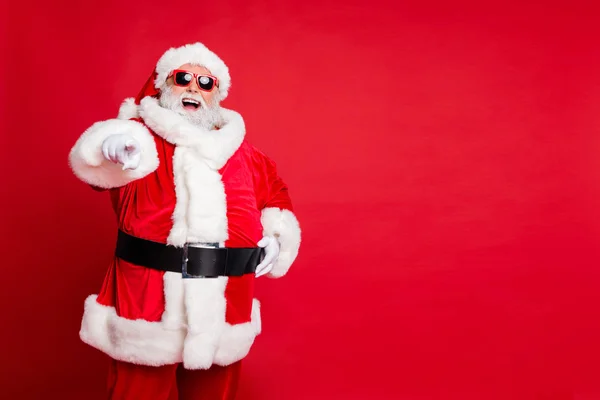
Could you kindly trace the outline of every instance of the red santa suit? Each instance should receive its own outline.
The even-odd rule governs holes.
[[[230,83],[229,73],[224,63],[203,45],[198,43],[167,51],[160,59],[153,75],[136,99],[126,99],[117,118],[95,123],[78,138],[69,156],[70,164],[76,177],[96,188],[109,190],[120,231],[132,236],[177,247],[190,243],[219,243],[223,248],[254,248],[263,236],[276,236],[281,251],[268,276],[275,278],[285,275],[297,256],[300,243],[300,227],[294,214],[287,186],[279,176],[274,162],[246,141],[243,118],[235,111],[221,108],[224,124],[215,130],[209,131],[191,123],[178,114],[159,105],[157,97],[170,71],[186,63],[205,66],[219,79],[221,99],[226,98]],[[203,375],[188,379],[200,387],[195,393],[221,393],[214,398],[233,398],[235,381],[231,375],[239,372],[239,363],[248,353],[261,329],[260,305],[254,294],[254,274],[200,279],[183,279],[181,273],[162,271],[133,264],[115,256],[110,264],[100,291],[86,298],[80,336],[83,341],[109,355],[116,362],[111,373],[113,398],[161,398],[157,391],[163,390],[165,399],[176,398],[177,390],[172,388],[176,367]],[[108,136],[123,133],[133,136],[141,146],[140,164],[136,169],[127,170],[103,157],[101,145]],[[220,389],[209,388],[214,382]]]

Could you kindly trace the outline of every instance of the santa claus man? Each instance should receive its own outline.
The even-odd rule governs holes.
[[[255,278],[264,275],[275,278],[285,275],[298,254],[301,233],[286,186],[278,174],[274,162],[246,141],[244,121],[239,114],[219,105],[227,97],[231,82],[228,68],[219,57],[200,43],[169,49],[159,60],[153,73],[137,97],[125,100],[116,118],[95,123],[81,135],[70,152],[69,162],[75,175],[95,189],[109,191],[118,226],[116,250],[100,290],[86,299],[80,334],[83,341],[110,356],[109,393],[111,399],[232,399],[235,395],[241,364],[261,330],[260,308],[254,292]]]

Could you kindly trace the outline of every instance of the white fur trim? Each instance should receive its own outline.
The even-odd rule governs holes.
[[[221,336],[214,359],[215,364],[223,366],[231,364],[246,357],[255,340],[256,336],[261,333],[262,327],[260,313],[260,302],[254,298],[251,313],[251,321],[233,326],[226,324]]]
[[[204,158],[213,169],[220,169],[237,150],[245,138],[245,124],[241,115],[235,111],[223,108],[220,109],[225,124],[218,130],[207,130],[190,122],[182,116],[171,110],[161,107],[157,99],[148,95],[140,102],[139,113],[148,127],[169,142],[177,145],[194,149],[200,157]]]
[[[139,118],[138,107],[135,103],[135,99],[131,97],[125,99],[120,106],[118,114],[117,119],[123,119],[127,120],[128,119]]]
[[[114,119],[96,122],[82,134],[71,150],[69,156],[69,163],[75,175],[83,181],[92,185],[103,188],[112,188],[122,186],[134,180],[142,178],[155,170],[159,166],[159,161],[155,143],[152,135],[145,126],[135,121]],[[122,165],[107,160],[102,153],[102,144],[107,137],[116,134],[128,134],[132,136],[141,144],[141,156],[140,165],[134,170],[122,170]]]
[[[183,359],[185,367],[189,369],[206,369],[211,366],[220,343],[219,339],[222,335],[225,328],[226,309],[225,290],[228,280],[227,276],[207,279],[184,279],[186,312],[188,316],[188,334],[185,340]]]
[[[183,328],[186,324],[184,292],[182,276],[180,273],[170,272],[165,272],[163,279],[163,286],[165,302],[165,308],[162,316],[162,320],[166,328],[174,330]]]
[[[225,123],[219,130],[209,131],[194,125],[175,112],[160,106],[155,98],[147,97],[141,100],[139,112],[145,124],[157,134],[176,146],[173,161],[174,179],[177,201],[173,215],[173,226],[168,239],[169,244],[180,246],[187,242],[223,242],[228,239],[227,210],[225,191],[221,176],[218,172],[241,145],[245,135],[245,127],[242,117],[236,112],[229,110],[222,110]]]
[[[104,352],[114,359],[137,364],[156,366],[179,362],[181,358],[181,350],[185,333],[184,329],[168,330],[164,324],[142,320],[129,320],[116,315],[115,308],[102,305],[96,301],[98,295],[91,295],[86,299],[80,333],[80,337],[83,342]]]
[[[198,157],[193,149],[178,146],[175,150],[173,161],[173,169],[176,195],[177,200],[174,212],[172,216],[173,226],[167,239],[168,243],[177,246],[181,246],[185,243],[204,242],[224,242],[228,237],[228,227],[225,189],[219,172],[211,168],[203,159]]]
[[[161,90],[163,89],[166,80],[170,72],[184,64],[190,64],[202,66],[206,68],[218,79],[220,96],[223,101],[226,98],[231,85],[231,80],[228,67],[216,54],[208,49],[204,44],[197,42],[197,43],[185,45],[177,48],[171,48],[164,53],[159,60],[156,67],[157,77],[155,81],[155,88]]]
[[[280,244],[280,252],[278,258],[275,262],[271,271],[267,276],[274,278],[278,278],[285,275],[296,258],[298,254],[301,241],[301,230],[297,218],[291,211],[277,208],[266,208],[262,210],[261,219],[264,230],[264,235],[269,236],[275,236]]]
[[[177,199],[172,217],[173,224],[166,242],[169,244],[180,247],[184,245],[187,241],[188,229],[188,224],[186,214],[189,207],[189,194],[186,184],[184,159],[181,155],[183,148],[176,147],[174,151],[173,161],[174,181],[175,190]]]
[[[96,301],[98,295],[90,295],[85,302],[85,308],[79,336],[83,342],[105,353],[114,359],[142,365],[159,366],[183,362],[186,369],[196,369],[205,367],[209,362],[200,362],[202,357],[213,358],[213,364],[225,366],[243,359],[249,352],[257,335],[261,334],[261,325],[260,304],[257,299],[253,300],[251,322],[234,325],[223,323],[220,336],[217,342],[216,348],[200,346],[201,341],[187,340],[185,328],[171,329],[164,321],[150,322],[143,320],[131,320],[120,317],[116,313],[115,308],[102,305]],[[185,363],[184,354],[188,356],[188,364]],[[186,349],[187,343],[191,344],[192,348]]]

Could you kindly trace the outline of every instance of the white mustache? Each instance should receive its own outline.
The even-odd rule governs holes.
[[[159,101],[161,106],[174,111],[183,116],[191,122],[209,129],[222,123],[222,117],[220,114],[218,101],[213,104],[209,105],[200,94],[185,92],[175,96],[172,91],[168,89],[161,94]],[[190,112],[183,107],[182,99],[188,99],[197,101],[202,105],[192,112]]]
[[[189,99],[194,100],[198,102],[203,106],[201,107],[207,108],[208,106],[204,99],[201,95],[196,95],[192,93],[183,93],[183,94],[179,96],[179,100],[182,101],[185,99]]]

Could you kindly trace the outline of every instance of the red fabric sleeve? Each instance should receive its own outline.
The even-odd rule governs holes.
[[[255,163],[256,168],[255,175],[255,179],[258,203],[259,209],[270,208],[276,208],[285,209],[293,212],[293,207],[288,187],[278,173],[276,163],[265,155],[256,150]]]

